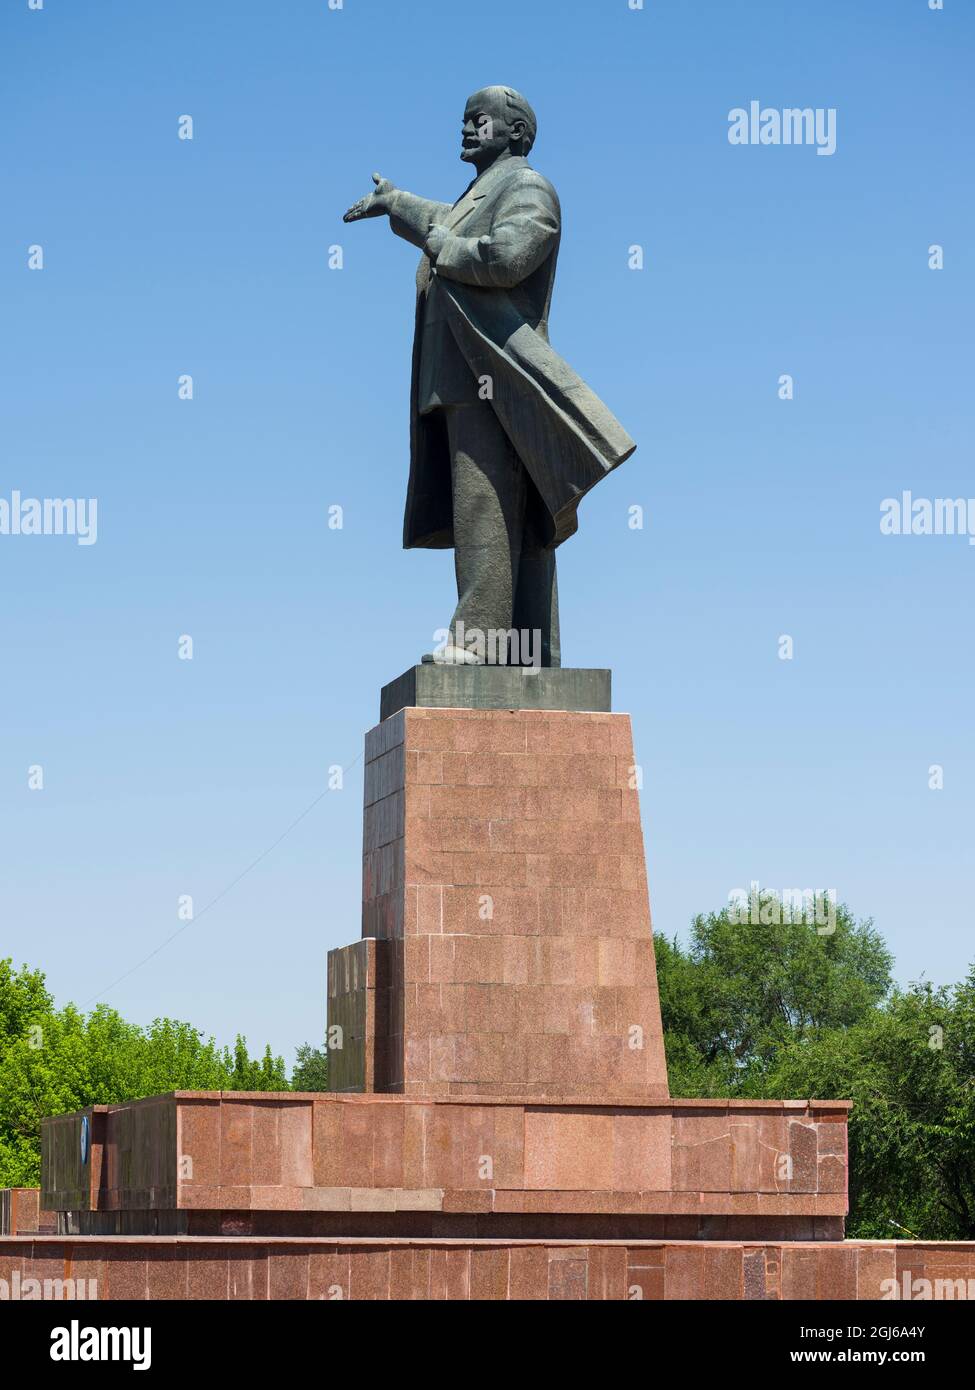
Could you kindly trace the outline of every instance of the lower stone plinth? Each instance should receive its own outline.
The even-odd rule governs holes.
[[[43,1206],[65,1214],[62,1231],[139,1234],[197,1232],[220,1234],[558,1235],[834,1239],[841,1235],[846,1206],[846,1103],[808,1101],[609,1101],[597,1105],[588,1097],[422,1099],[385,1094],[181,1092],[43,1121]],[[86,1120],[91,1138],[89,1157],[83,1162],[79,1135]]]
[[[77,1297],[93,1300],[537,1300],[857,1301],[916,1297],[961,1299],[975,1297],[975,1243],[873,1242],[687,1242],[544,1240],[288,1239],[130,1237],[100,1238],[0,1237],[0,1296],[11,1300]]]

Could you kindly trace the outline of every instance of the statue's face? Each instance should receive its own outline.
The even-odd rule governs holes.
[[[510,121],[503,95],[487,90],[476,93],[469,98],[465,108],[462,133],[462,160],[473,163],[480,168],[489,166],[498,155],[509,148],[512,138],[524,129],[524,120]]]

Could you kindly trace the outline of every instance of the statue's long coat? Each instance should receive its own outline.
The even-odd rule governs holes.
[[[544,503],[547,545],[557,546],[577,529],[576,509],[583,496],[637,447],[617,419],[548,343],[547,322],[560,238],[560,207],[554,188],[519,156],[490,167],[451,208],[398,192],[397,198],[411,200],[414,223],[419,212],[450,229],[434,269],[425,255],[417,272],[418,298],[411,395],[411,466],[404,524],[404,547],[449,547],[453,545],[452,495],[449,451],[440,412],[421,414],[418,396],[425,294],[438,295],[454,339],[475,378],[490,378],[493,407]],[[404,234],[394,212],[392,226]]]

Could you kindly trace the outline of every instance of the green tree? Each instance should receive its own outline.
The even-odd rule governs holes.
[[[886,1004],[849,1029],[827,1031],[806,1045],[784,1048],[768,1081],[769,1097],[804,1096],[851,1099],[850,1136],[850,1215],[847,1233],[865,1238],[889,1238],[908,1231],[923,1239],[975,1239],[975,966],[964,982],[953,988],[936,989],[925,981],[893,994]]]
[[[296,1049],[296,1061],[291,1080],[292,1090],[306,1092],[324,1092],[328,1090],[328,1067],[327,1050],[318,1049],[308,1044],[303,1044]]]
[[[30,1026],[53,1007],[53,1000],[46,988],[43,974],[38,971],[31,971],[25,966],[15,973],[12,968],[11,958],[0,959],[0,1057],[10,1041],[24,1035]]]
[[[228,1049],[224,1050],[224,1061],[232,1082],[226,1089],[245,1091],[286,1091],[290,1089],[283,1058],[272,1056],[269,1045],[265,1047],[264,1055],[260,1061],[250,1058],[245,1037],[237,1035],[233,1052]]]
[[[857,922],[845,905],[838,905],[832,922],[781,921],[781,904],[770,894],[761,895],[759,922],[739,922],[731,909],[695,917],[688,949],[661,936],[655,938],[661,1004],[672,1095],[761,1095],[765,1077],[783,1048],[814,1038],[827,1030],[850,1027],[868,1015],[890,992],[892,957],[870,921]]]
[[[937,989],[923,982],[901,991],[890,985],[891,956],[870,922],[856,923],[846,907],[839,907],[834,931],[822,933],[814,924],[739,923],[729,911],[695,918],[688,949],[661,936],[655,940],[671,1092],[683,1096],[851,1099],[849,1235],[870,1239],[909,1234],[932,1240],[975,1238],[975,966],[960,986]]]
[[[249,1058],[244,1038],[237,1039],[233,1056],[187,1023],[161,1018],[144,1028],[128,1022],[115,1010],[102,1004],[86,1016],[71,1004],[56,1010],[41,973],[24,968],[14,973],[10,960],[0,961],[0,1186],[37,1184],[40,1170],[40,1119],[98,1103],[118,1103],[172,1090],[289,1090],[283,1059],[273,1057],[267,1047],[261,1061]]]

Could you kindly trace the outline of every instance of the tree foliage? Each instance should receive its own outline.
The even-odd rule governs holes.
[[[847,1233],[869,1239],[911,1234],[927,1240],[975,1239],[975,973],[973,969],[960,985],[938,989],[924,981],[892,994],[887,1002],[847,1030],[827,1031],[806,1046],[783,1049],[767,1090],[770,1096],[804,1095],[851,1098],[850,1159],[851,1214]]]
[[[98,1103],[117,1103],[174,1090],[289,1090],[283,1059],[273,1057],[268,1047],[260,1061],[249,1057],[245,1038],[238,1036],[233,1050],[219,1047],[187,1023],[161,1017],[145,1028],[128,1022],[115,1010],[103,1004],[86,1015],[70,1004],[57,1010],[41,973],[24,967],[14,972],[10,960],[0,960],[0,1186],[37,1185],[40,1169],[40,1119]]]
[[[730,910],[695,918],[688,948],[659,935],[655,942],[671,1094],[683,1096],[851,1099],[849,1235],[881,1239],[910,1233],[925,1239],[975,1239],[975,970],[957,987],[937,989],[923,982],[901,991],[891,986],[891,955],[869,921],[858,923],[841,904],[832,932],[807,922],[738,922]]]
[[[293,1090],[304,1092],[324,1092],[328,1090],[328,1063],[327,1052],[324,1048],[318,1049],[306,1043],[296,1049],[296,1063],[292,1076],[291,1084]]]

